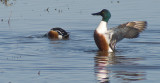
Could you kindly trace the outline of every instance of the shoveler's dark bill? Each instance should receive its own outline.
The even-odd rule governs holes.
[[[101,15],[101,12],[97,12],[99,13],[92,13],[92,15]]]

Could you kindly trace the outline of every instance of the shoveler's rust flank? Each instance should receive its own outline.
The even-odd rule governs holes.
[[[68,39],[69,37],[68,31],[67,33],[64,29],[57,27],[56,28],[52,28],[47,34],[44,35],[51,39]]]
[[[94,33],[94,39],[97,46],[100,50],[104,51],[108,51],[109,49],[109,45],[107,41],[106,40],[105,36],[103,34],[99,34],[96,30]]]
[[[58,38],[58,32],[52,30],[48,32],[48,37],[51,38]]]

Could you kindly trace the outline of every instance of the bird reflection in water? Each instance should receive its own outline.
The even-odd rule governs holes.
[[[136,70],[136,66],[135,65],[135,70],[131,68],[126,65],[128,62],[128,65],[131,65],[134,69],[133,65],[134,67],[135,63],[134,65],[127,61],[130,60],[132,62],[136,60],[141,60],[137,58],[127,58],[120,56],[115,56],[115,53],[101,52],[97,52],[97,54],[95,58],[95,73],[98,83],[110,83],[111,79],[110,81],[110,78],[119,80],[123,82],[127,82],[127,83],[132,81],[136,81],[145,80],[145,72],[143,71],[138,71],[141,69]],[[112,73],[112,76],[109,76],[110,73]],[[117,64],[118,66],[118,67],[116,66]],[[114,67],[115,65],[115,69]]]
[[[107,65],[114,63],[111,61],[115,61],[113,60],[112,60],[114,56],[114,53],[103,52],[101,51],[99,52],[98,52],[96,57],[95,58],[95,72],[97,79],[98,82],[101,83],[109,83],[109,74],[108,76],[109,72],[107,69]]]

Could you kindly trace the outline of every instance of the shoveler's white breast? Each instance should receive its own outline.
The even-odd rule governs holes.
[[[107,32],[107,22],[103,21],[101,21],[99,25],[96,29],[97,32],[101,34],[103,34]]]
[[[109,47],[110,39],[108,38],[110,38],[108,33],[107,30],[107,22],[103,21],[101,21],[99,25],[96,29],[94,33],[94,39],[97,46],[101,51],[104,51],[113,52],[111,48]]]

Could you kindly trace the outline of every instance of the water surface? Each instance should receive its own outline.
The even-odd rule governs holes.
[[[143,1],[135,0],[130,1],[128,0],[103,0],[99,1],[87,0],[82,0],[78,1],[72,0],[44,0],[46,1],[38,0],[7,0],[1,0],[0,5],[0,62],[0,82],[3,83],[62,83],[119,83],[159,83],[160,65],[160,58],[159,54],[160,46],[160,32],[159,17],[160,9],[159,5],[160,1],[156,0],[147,0]],[[99,11],[104,8],[110,10],[112,16],[109,22],[109,27],[113,27],[125,22],[129,21],[142,20],[146,20],[148,23],[148,28],[142,33],[141,33],[139,38],[133,39],[125,39],[117,44],[117,52],[108,54],[104,52],[99,52],[94,42],[93,37],[93,31],[98,25],[101,19],[101,17],[92,16],[91,14]],[[52,41],[42,36],[53,27],[62,27],[70,33],[70,40],[60,40]]]

